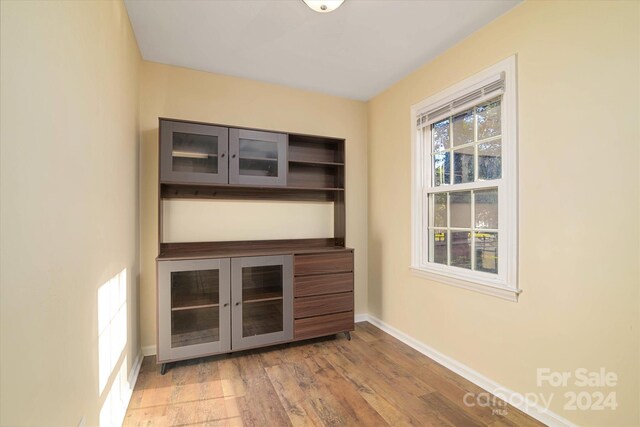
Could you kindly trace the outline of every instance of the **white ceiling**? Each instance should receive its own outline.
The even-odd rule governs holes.
[[[360,100],[368,100],[423,64],[516,5],[519,0],[348,0],[336,11],[323,14],[312,11],[300,0],[124,0],[141,52],[146,60],[273,83]]]

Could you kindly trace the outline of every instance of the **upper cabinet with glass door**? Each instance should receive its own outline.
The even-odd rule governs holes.
[[[209,125],[161,120],[160,125],[160,168],[161,182],[188,183],[224,184],[228,183],[228,128]]]
[[[229,163],[229,183],[233,184],[265,186],[285,186],[287,182],[287,134],[236,129],[230,128],[229,135],[230,158]]]
[[[160,124],[160,177],[162,183],[179,184],[230,184],[252,186],[287,186],[287,134],[256,131],[161,119]]]

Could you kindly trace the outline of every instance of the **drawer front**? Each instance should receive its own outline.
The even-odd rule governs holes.
[[[335,293],[353,291],[353,273],[340,273],[336,274],[328,274],[296,277],[294,287],[294,297],[300,297],[330,294]]]
[[[349,311],[353,311],[354,301],[353,292],[346,292],[346,293],[296,298],[294,301],[294,316],[296,319],[336,313]]]
[[[294,261],[295,265],[294,270],[295,275],[307,275],[331,273],[344,272],[353,272],[353,252],[340,252],[338,253],[330,253],[307,255],[296,255]]]
[[[295,339],[303,339],[316,337],[354,330],[354,316],[353,311],[350,312],[326,315],[295,320],[294,327],[294,333]]]

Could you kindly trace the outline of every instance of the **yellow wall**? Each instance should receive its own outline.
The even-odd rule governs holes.
[[[234,241],[243,240],[295,239],[312,238],[327,238],[334,237],[334,204],[330,202],[317,202],[265,201],[239,200],[180,200],[172,199],[163,201],[163,242]]]
[[[98,382],[98,288],[123,269],[127,269],[128,328],[125,351],[119,356],[114,372],[124,366],[125,378],[139,350],[137,313],[138,153],[138,69],[141,61],[124,5],[120,2],[1,1],[1,140],[0,187],[1,196],[0,335],[0,424],[4,426],[35,425],[77,426],[84,415],[87,425],[97,425],[102,405],[117,379],[114,373],[101,394]]]
[[[551,409],[576,423],[598,425],[639,425],[639,253],[639,82],[639,2],[531,2],[522,4],[474,34],[370,101],[369,118],[369,313],[516,392],[556,393]],[[520,286],[524,290],[519,303],[514,303],[418,278],[410,275],[410,106],[513,54],[518,54],[519,132]],[[537,367],[565,370],[605,368],[618,374],[618,410],[603,412],[563,411],[565,389],[536,388]]]
[[[367,256],[367,153],[366,149],[367,113],[366,103],[243,79],[153,63],[144,61],[142,66],[140,100],[140,124],[142,136],[141,165],[141,283],[140,295],[141,335],[143,349],[155,345],[156,337],[155,300],[155,260],[157,248],[158,117],[168,117],[231,125],[346,138],[347,245],[355,248],[356,292],[356,313],[366,312],[367,292],[366,268]],[[243,205],[230,202],[224,211],[240,220],[218,234],[210,219],[198,212],[189,216],[190,226],[210,231],[209,235],[215,240],[239,239],[244,237],[247,228],[255,228],[255,224],[247,223]],[[288,221],[280,221],[276,218],[268,218],[279,229],[274,231],[283,237],[297,237],[291,235],[290,221],[297,221],[295,215],[296,209],[289,209]],[[321,207],[311,211],[313,230],[321,228],[326,219],[326,211]],[[279,216],[280,209],[268,211],[271,216]],[[185,222],[184,215],[177,219],[174,214],[173,221]],[[189,237],[187,229],[181,236]],[[191,201],[190,210],[196,207]]]

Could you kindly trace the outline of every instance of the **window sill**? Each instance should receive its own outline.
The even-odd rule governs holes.
[[[489,284],[476,282],[428,270],[424,268],[412,266],[410,268],[412,275],[448,285],[469,290],[503,299],[508,301],[517,302],[521,290],[515,289]]]

